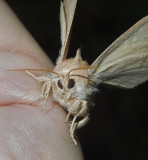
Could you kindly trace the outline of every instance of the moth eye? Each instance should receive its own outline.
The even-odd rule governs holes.
[[[74,79],[69,79],[68,84],[68,88],[70,89],[74,87],[75,86],[75,82]]]
[[[62,86],[61,80],[58,80],[57,84],[59,88],[63,89],[63,84]]]

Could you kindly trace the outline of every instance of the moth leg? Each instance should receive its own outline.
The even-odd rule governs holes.
[[[44,98],[44,102],[41,108],[41,112],[43,110],[47,101],[48,96],[51,88],[51,83],[49,79],[49,78],[42,76],[38,76],[40,77],[35,76],[35,75],[28,71],[24,71],[35,79],[40,83],[43,83],[42,90],[41,89],[41,94],[36,100],[31,103],[32,104],[39,100],[39,99]]]
[[[77,127],[78,129],[77,125],[79,125],[80,128],[80,123],[82,127],[86,122],[87,124],[88,119],[87,116],[79,122],[76,123],[76,121],[77,117],[86,115],[87,111],[87,101],[77,101],[80,102],[76,104],[78,105],[74,107],[76,113],[77,111],[77,114],[75,114],[70,127],[70,134],[72,139],[76,146],[77,143],[74,137],[74,132]]]
[[[67,122],[71,114],[72,115],[73,115],[77,113],[78,111],[78,109],[80,105],[80,101],[79,100],[75,100],[71,107],[69,109],[68,113],[66,117],[66,120],[65,121]]]
[[[77,117],[81,116],[85,116],[83,115],[87,113],[87,101],[81,101],[81,102],[78,107],[77,110],[78,113],[75,115],[74,116],[74,117],[71,124],[70,133],[72,132],[73,128],[74,125],[77,118]],[[80,107],[80,111],[79,109]],[[78,112],[78,110],[79,110],[79,111]]]
[[[42,93],[37,99],[30,103],[31,105],[36,102],[42,98],[44,98],[44,93],[43,95],[46,85],[46,83],[43,83],[42,90],[41,91]]]
[[[66,122],[67,122],[71,114],[71,112],[69,112],[66,117],[65,123]]]
[[[76,122],[73,127],[73,129],[71,133],[71,137],[75,145],[77,145],[77,142],[74,137],[74,133],[76,126]]]
[[[87,114],[82,120],[76,123],[74,124],[76,124],[76,128],[74,129],[78,129],[84,126],[89,120],[89,116]]]
[[[79,128],[83,127],[88,121],[89,119],[88,115],[85,117],[83,117],[85,118],[80,121],[74,124],[74,125],[71,131],[71,137],[72,139],[76,146],[77,144],[77,143],[74,137],[74,131]]]
[[[48,79],[48,81],[44,82],[42,89],[42,95],[40,97],[42,96],[44,98],[44,102],[40,109],[41,109],[41,111],[44,109],[48,98],[51,87],[51,83]]]
[[[44,76],[36,76],[32,73],[26,70],[25,72],[31,76],[40,83],[42,83],[50,80],[48,79],[50,78],[48,78]]]

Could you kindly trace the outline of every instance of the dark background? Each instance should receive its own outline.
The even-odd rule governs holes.
[[[117,89],[100,86],[99,85],[100,93],[95,96],[94,100],[96,103],[95,109],[90,113],[91,120],[87,125],[78,131],[78,133],[84,154],[86,160],[141,160],[148,159],[148,95],[148,82],[132,90]],[[114,40],[141,18],[148,15],[148,0],[142,0],[138,1],[130,0],[123,0],[125,1],[113,0],[108,1],[102,0],[78,0],[75,18],[69,56],[74,56],[77,48],[82,47],[82,57],[90,63],[92,63],[107,46],[111,44]],[[6,0],[29,31],[53,61],[54,63],[58,56],[60,45],[59,11],[60,4],[60,0],[40,0],[36,1],[30,0]]]

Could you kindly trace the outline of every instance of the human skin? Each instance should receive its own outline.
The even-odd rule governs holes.
[[[70,136],[69,131],[69,125],[65,121],[66,114],[65,110],[54,101],[50,95],[46,104],[46,109],[41,112],[40,108],[43,101],[42,100],[31,105],[29,104],[33,101],[41,94],[41,85],[38,84],[37,81],[22,71],[7,71],[10,69],[35,68],[50,69],[54,68],[52,62],[48,59],[46,55],[26,30],[11,10],[3,0],[0,0],[0,107],[0,159],[3,160],[62,160],[82,160],[83,158],[81,148],[79,144],[75,146]],[[43,75],[48,74],[41,72],[33,72],[37,75]]]

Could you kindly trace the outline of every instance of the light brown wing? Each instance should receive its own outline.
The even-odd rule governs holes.
[[[61,1],[60,14],[60,19],[61,35],[61,40],[62,46],[61,48],[59,57],[57,63],[59,63],[65,59],[66,59],[68,50],[69,48],[70,39],[72,27],[73,19],[75,11],[77,0],[64,0],[63,3]]]
[[[94,80],[97,83],[101,82],[117,86],[128,88],[132,88],[145,81],[148,80],[148,16],[141,20],[132,27],[126,32],[122,35],[114,42],[96,59],[91,66],[95,68],[90,70],[89,69],[89,73],[90,79]]]

